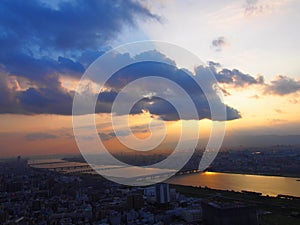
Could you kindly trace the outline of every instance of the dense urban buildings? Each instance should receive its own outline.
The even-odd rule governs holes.
[[[286,208],[286,216],[299,222],[299,199],[282,196],[275,198],[264,197],[253,193],[237,193],[225,191],[223,192],[206,188],[197,188],[171,185],[164,183],[143,187],[130,187],[110,182],[97,175],[79,173],[75,174],[64,174],[60,166],[59,172],[29,166],[26,160],[19,158],[4,161],[0,163],[0,224],[7,225],[73,225],[77,224],[92,225],[109,224],[113,225],[124,224],[132,225],[139,224],[176,225],[183,224],[190,225],[195,224],[212,225],[241,224],[257,225],[257,218],[260,218],[260,225],[270,224],[261,219],[270,214],[270,208],[274,207],[274,214],[279,207],[286,207],[290,206],[293,210]],[[54,165],[54,160],[48,164]],[[65,161],[59,161],[65,165]],[[256,202],[252,205],[248,202]]]

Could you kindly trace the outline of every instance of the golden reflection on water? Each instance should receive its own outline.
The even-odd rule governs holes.
[[[299,178],[294,178],[274,176],[249,175],[239,174],[222,173],[214,172],[204,172],[202,173],[185,175],[181,176],[177,176],[172,178],[168,180],[168,183],[177,184],[187,185],[192,186],[198,186],[207,187],[215,189],[228,190],[240,191],[245,190],[249,191],[260,192],[264,195],[268,195],[275,196],[279,194],[289,195],[296,196],[300,197],[300,183]]]
[[[203,173],[206,175],[216,175],[218,173],[214,172],[207,171]]]

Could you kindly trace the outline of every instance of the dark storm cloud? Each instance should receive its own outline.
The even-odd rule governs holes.
[[[196,118],[189,115],[183,115],[183,120],[197,120],[206,118],[211,119],[210,108],[206,97],[198,85],[186,70],[178,69],[173,62],[168,59],[162,54],[151,51],[148,55],[159,60],[164,60],[170,64],[149,61],[132,64],[115,73],[106,83],[106,89],[98,95],[98,100],[96,104],[96,113],[110,113],[112,109],[112,105],[119,91],[131,82],[143,77],[152,76],[157,76],[165,78],[172,81],[182,87],[191,98],[199,115]],[[38,88],[32,87],[25,90],[21,90],[15,91],[11,107],[1,107],[1,113],[46,114],[54,114],[71,115],[72,103],[74,92],[69,92],[62,87],[56,76],[46,76],[50,85]],[[142,98],[132,109],[131,114],[139,114],[147,110],[153,116],[157,116],[162,119],[174,121],[179,119],[178,113],[172,105],[164,99],[153,96],[151,97],[145,97],[140,93]],[[216,99],[217,103],[225,107],[228,115],[226,120],[231,120],[240,118],[240,114],[237,110],[222,104],[219,99]],[[210,71],[210,67],[201,66],[196,69],[196,76],[206,76]],[[127,54],[115,56],[120,60],[133,60]],[[168,87],[161,87],[161,93],[156,93],[163,95]],[[177,102],[186,101],[179,96],[175,98]],[[171,90],[171,97],[176,95],[176,90]],[[211,84],[207,84],[211,89],[211,93],[215,93]],[[68,60],[60,59],[65,64],[70,63]],[[136,57],[146,57],[146,52]],[[161,84],[148,84],[157,86]]]
[[[97,0],[83,1],[85,0],[62,1],[54,8],[38,0],[27,1],[17,0],[3,0],[0,6],[0,64],[4,65],[9,73],[20,76],[24,76],[34,80],[42,80],[42,77],[54,72],[61,73],[65,73],[69,72],[73,75],[80,74],[84,71],[84,67],[89,65],[96,56],[97,51],[92,52],[90,49],[98,49],[116,36],[125,25],[135,25],[135,16],[157,18],[145,8],[138,3],[129,0],[125,1],[120,1],[113,3],[109,1]],[[82,64],[73,59],[62,57],[51,58],[51,54],[58,55],[67,53],[70,55],[75,55],[79,52],[83,53],[81,58]]]
[[[47,80],[49,76],[59,75],[65,75],[80,76],[84,71],[84,67],[79,63],[70,59],[64,57],[60,57],[56,60],[46,57],[39,58],[35,58],[32,56],[21,53],[17,54],[12,53],[7,55],[1,59],[1,63],[5,66],[7,73],[18,76],[22,77],[26,77],[34,83],[43,83]],[[49,82],[46,83],[49,84]]]
[[[147,110],[151,115],[155,115],[166,121],[175,121],[180,119],[180,118],[177,111],[172,104],[171,104],[167,101],[161,98],[155,97],[151,97],[153,98],[143,98],[134,105],[131,111],[132,114],[138,114],[143,112],[143,110]]]
[[[183,120],[197,120],[206,118],[211,119],[211,114],[208,101],[202,90],[190,75],[183,70],[178,68],[172,64],[169,64],[157,62],[151,62],[146,62],[136,63],[126,67],[114,74],[107,82],[106,87],[114,91],[104,92],[99,95],[99,101],[96,109],[100,112],[109,112],[118,92],[128,84],[140,78],[150,76],[157,76],[165,78],[172,81],[182,87],[191,98],[198,113],[198,118],[191,117],[191,115],[183,115]],[[150,97],[144,97],[132,107],[131,114],[139,114],[147,110],[151,115],[159,117],[164,120],[171,121],[179,120],[179,116],[177,111],[171,103],[159,97],[152,96]],[[236,109],[223,105],[225,107],[228,114],[226,120],[231,120],[241,118],[240,113]],[[207,76],[210,72],[209,67],[200,66],[196,70],[196,76]],[[160,96],[164,96],[164,92],[168,87],[162,87],[161,90]],[[213,94],[216,92],[212,89],[213,84],[205,84],[210,87]],[[179,101],[185,101],[185,99],[179,97],[175,100]],[[218,104],[222,104],[219,99],[214,99]],[[174,94],[177,90],[171,90]],[[171,96],[165,96],[166,99]],[[153,55],[153,52],[148,53]],[[152,84],[157,86],[158,84]],[[173,94],[173,97],[177,95]]]
[[[266,85],[265,92],[267,94],[275,95],[279,95],[281,96],[291,94],[300,91],[300,81],[296,81],[295,79],[285,76],[280,76],[282,75],[278,76],[273,80],[269,83],[271,84]]]
[[[28,1],[16,0],[2,0],[0,6],[0,80],[0,113],[18,113],[33,114],[37,113],[70,114],[73,92],[69,92],[63,88],[59,78],[66,75],[80,77],[91,62],[103,53],[109,41],[116,37],[124,26],[134,26],[137,17],[142,18],[158,18],[150,13],[147,9],[135,1],[128,0],[120,1],[91,0],[87,1],[83,0],[63,1],[59,2],[55,5],[37,0]],[[16,87],[7,87],[11,76],[17,80],[26,79],[30,87],[26,90],[20,90]]]
[[[66,92],[61,89],[41,88],[37,89],[33,88],[30,88],[25,91],[19,92],[17,97],[19,104],[17,104],[18,108],[15,109],[17,110],[10,113],[16,113],[21,112],[31,114],[52,114],[69,115],[71,114],[72,102],[73,98],[72,93]]]
[[[87,50],[87,51],[82,52],[80,56],[79,56],[77,60],[78,60],[78,62],[86,68],[94,61],[104,53],[104,51]]]
[[[211,44],[211,48],[215,50],[216,51],[221,51],[225,48],[224,47],[228,46],[228,43],[226,39],[224,38],[226,37],[221,36],[213,40]]]
[[[67,115],[71,114],[74,92],[64,89],[60,81],[60,76],[74,76],[79,78],[90,64],[105,51],[105,45],[117,35],[124,26],[135,26],[136,17],[159,19],[136,1],[127,0],[115,2],[100,0],[83,1],[85,0],[62,1],[54,6],[37,0],[29,1],[13,0],[3,0],[0,7],[0,49],[1,81],[0,113],[39,114],[58,114]],[[194,118],[187,117],[183,119],[195,119],[210,118],[209,106],[206,98],[192,78],[183,70],[176,68],[175,63],[160,53],[155,51],[138,54],[135,59],[160,59],[174,66],[156,65],[144,63],[115,75],[115,80],[108,81],[107,85],[111,89],[99,94],[95,112],[100,113],[111,112],[111,106],[118,92],[126,84],[143,76],[160,75],[177,83],[190,95],[197,109],[198,117]],[[132,109],[132,114],[140,113],[145,110],[150,112],[153,116],[157,116],[165,120],[175,120],[179,119],[176,111],[172,105],[163,99],[152,97],[154,98],[144,98]],[[229,115],[228,120],[240,118],[239,111],[226,106]],[[12,85],[11,78],[18,80],[25,79],[28,87],[20,88],[18,84]],[[128,54],[118,54],[114,60],[133,61]],[[215,44],[221,47],[226,43],[222,36]],[[198,69],[198,75],[207,72],[208,68]]]
[[[105,43],[115,37],[125,24],[135,25],[135,16],[155,17],[145,8],[135,1],[126,0],[122,1],[91,0],[87,1],[83,0],[63,1],[59,2],[55,8],[38,0],[25,1],[21,0],[1,0],[0,16],[1,42],[1,46],[18,48],[22,47],[24,51],[37,46],[42,50],[52,49],[65,50],[84,50],[90,48],[97,48]]]

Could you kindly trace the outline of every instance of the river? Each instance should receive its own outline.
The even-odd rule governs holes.
[[[300,178],[296,178],[276,176],[251,175],[243,174],[222,173],[218,172],[205,172],[203,173],[197,173],[175,176],[169,179],[167,182],[173,184],[177,184],[189,186],[196,186],[207,187],[215,189],[226,190],[240,191],[244,190],[248,191],[259,192],[264,195],[277,196],[278,194],[295,196],[300,198],[300,182]],[[76,170],[74,167],[78,166],[80,171],[82,166],[85,167],[89,165],[85,163],[72,162],[68,162],[60,159],[55,159],[49,160],[31,160],[30,164],[34,167],[39,168],[49,169],[62,168],[61,172],[72,172]],[[122,171],[125,171],[124,168],[120,168],[120,176],[122,176]],[[115,166],[109,167],[116,170]],[[151,169],[147,172],[154,172]],[[130,174],[134,174],[134,172],[130,172]],[[88,173],[94,173],[93,171]]]
[[[275,176],[250,175],[242,174],[222,173],[216,172],[206,172],[202,173],[197,173],[184,175],[180,176],[176,176],[168,180],[168,183],[175,184],[185,185],[190,186],[198,186],[207,187],[215,189],[225,190],[242,191],[242,190],[258,192],[262,193],[264,195],[276,196],[279,194],[295,196],[300,197],[300,181],[296,181],[300,179],[300,178],[295,178]]]

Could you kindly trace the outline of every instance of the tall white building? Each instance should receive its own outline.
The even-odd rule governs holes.
[[[169,184],[163,183],[158,183],[160,184],[156,184],[155,188],[156,192],[156,197],[157,203],[162,204],[166,204],[170,202],[170,193]]]

